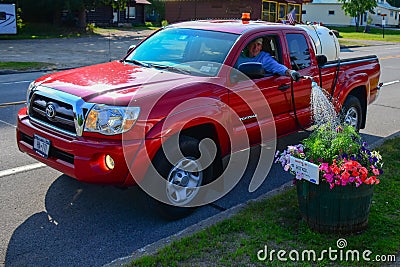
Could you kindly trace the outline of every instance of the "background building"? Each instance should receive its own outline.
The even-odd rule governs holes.
[[[386,14],[385,19],[386,26],[399,27],[400,25],[400,8],[394,7],[389,4],[388,4],[386,0],[378,0],[378,5],[375,9],[375,14],[369,14],[371,17],[373,26],[374,25],[382,25],[382,16],[380,15]]]
[[[303,5],[302,17],[304,22],[321,22],[327,25],[341,25],[346,26],[351,25],[355,25],[355,19],[345,14],[344,10],[342,8],[343,4],[336,0],[314,0],[311,2]],[[372,20],[371,25],[382,25],[382,18],[381,14],[386,14],[385,21],[386,19],[386,26],[397,27],[399,26],[399,19],[400,8],[397,8],[390,5],[384,0],[378,0],[377,5],[378,5],[375,9],[375,14],[367,12],[361,16],[360,21],[360,25],[364,25],[367,24],[368,18],[370,16]]]
[[[243,12],[249,12],[252,20],[263,20],[273,22],[286,19],[287,14],[294,9],[296,10],[295,16],[297,21],[301,21],[302,4],[311,1],[309,0],[246,0],[193,0],[165,0],[165,19],[170,23],[189,20],[208,19],[240,19]]]
[[[145,6],[152,4],[146,0],[130,0],[125,8],[114,8],[110,5],[106,5],[100,6],[87,11],[87,23],[94,23],[100,25],[109,25],[113,24],[117,25],[126,24],[136,24],[138,25],[145,24]]]

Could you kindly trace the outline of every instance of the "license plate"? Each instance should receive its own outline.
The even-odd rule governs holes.
[[[48,157],[50,146],[50,140],[47,139],[37,135],[34,135],[34,137],[33,148],[35,152],[45,158],[49,158]]]

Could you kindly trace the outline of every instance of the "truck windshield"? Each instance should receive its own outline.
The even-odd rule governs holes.
[[[215,76],[218,72],[233,44],[239,36],[234,34],[212,31],[192,29],[177,28],[168,28],[158,32],[146,40],[141,44],[126,58],[125,62],[138,63],[139,65],[163,69],[169,71],[176,71],[187,74],[205,76]]]

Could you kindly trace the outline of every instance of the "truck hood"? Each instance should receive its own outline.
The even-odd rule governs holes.
[[[71,94],[79,97],[87,102],[108,103],[119,104],[114,102],[117,98],[121,101],[146,95],[151,94],[156,90],[158,91],[162,88],[166,89],[166,82],[169,88],[174,84],[181,84],[183,80],[193,78],[190,76],[166,71],[162,71],[152,68],[147,68],[123,63],[119,61],[115,61],[107,63],[68,70],[55,73],[44,76],[35,81],[37,84]]]

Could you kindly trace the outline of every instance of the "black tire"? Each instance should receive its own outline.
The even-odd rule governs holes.
[[[362,107],[360,101],[357,97],[350,95],[346,98],[346,99],[343,105],[341,113],[341,122],[344,123],[348,124],[352,126],[358,131],[359,131],[363,120],[363,116]]]
[[[181,152],[185,158],[183,159],[179,159],[172,164],[166,157],[162,149],[158,151],[153,161],[154,166],[158,173],[165,179],[172,182],[178,174],[185,173],[185,177],[193,175],[194,177],[198,176],[199,180],[197,186],[200,186],[208,182],[212,178],[213,170],[212,165],[199,172],[191,173],[183,171],[176,166],[182,162],[198,159],[200,156],[199,145],[200,141],[194,138],[186,136],[180,136],[179,140],[179,144]],[[179,207],[178,203],[173,203],[175,200],[173,194],[169,193],[167,188],[165,188],[165,197],[170,200],[170,205],[154,199],[155,209],[159,215],[168,220],[174,220],[182,218],[193,212],[196,209],[192,207]],[[171,151],[175,155],[179,151],[177,147],[169,148],[177,151]],[[166,187],[170,186],[170,188],[174,186],[168,182]],[[195,195],[190,195],[191,200],[197,196]],[[207,157],[211,158],[211,156],[205,152]],[[196,194],[194,189],[191,194]],[[187,205],[191,202],[188,199],[189,202],[184,204]]]

